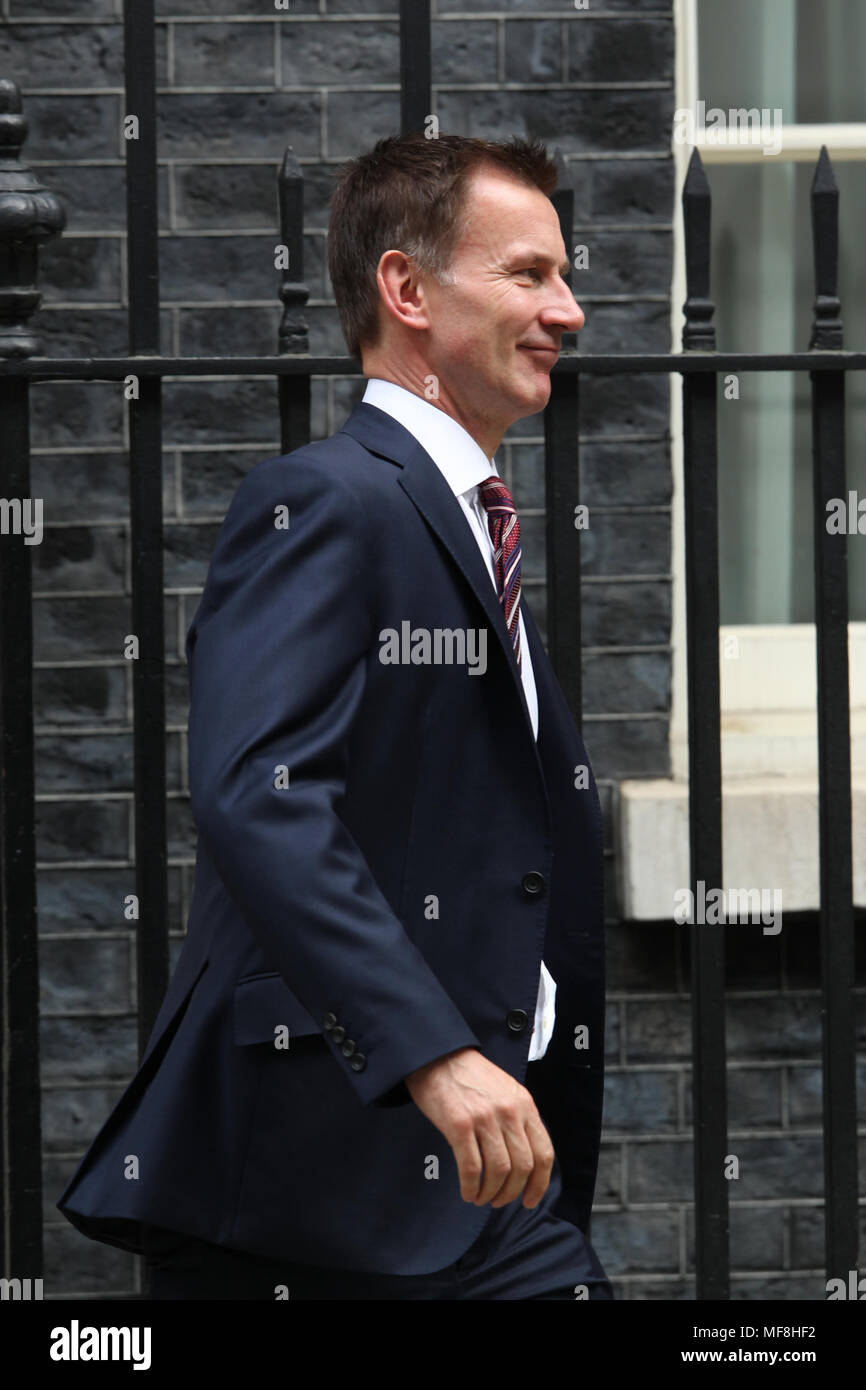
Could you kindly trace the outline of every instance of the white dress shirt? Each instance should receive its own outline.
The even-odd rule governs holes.
[[[391,415],[414,436],[437,465],[454,494],[483,556],[495,591],[497,587],[493,560],[494,549],[487,522],[487,514],[480,497],[479,483],[491,475],[500,476],[494,460],[489,460],[472,436],[453,418],[431,402],[392,382],[370,378],[362,400]],[[556,984],[542,961],[533,1030],[528,1060],[536,1060],[544,1055],[553,1031]],[[538,702],[529,648],[520,610],[521,677],[535,739],[538,734]]]

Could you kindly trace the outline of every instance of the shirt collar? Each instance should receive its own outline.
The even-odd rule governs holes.
[[[362,401],[389,413],[414,436],[434,461],[456,496],[469,492],[490,475],[499,476],[495,462],[488,459],[481,448],[464,427],[439,407],[396,383],[376,378],[369,378]]]

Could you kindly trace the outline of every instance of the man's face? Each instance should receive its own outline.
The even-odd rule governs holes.
[[[440,393],[464,422],[474,421],[480,434],[499,437],[513,421],[543,410],[550,395],[549,371],[555,363],[564,331],[580,331],[585,317],[561,275],[568,262],[553,204],[541,191],[493,169],[482,168],[472,176],[467,197],[465,231],[456,248],[450,269],[457,283],[447,287],[428,277],[423,278],[430,323],[424,355],[439,380]]]

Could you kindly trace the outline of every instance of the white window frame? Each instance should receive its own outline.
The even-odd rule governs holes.
[[[795,624],[723,626],[720,633],[724,887],[746,887],[784,882],[784,908],[792,910],[818,907],[817,747],[815,626]],[[672,699],[669,739],[672,779],[623,780],[618,786],[618,865],[621,910],[626,921],[671,918],[674,890],[689,884],[687,694],[683,483],[682,376],[671,376],[672,556]],[[780,155],[764,154],[757,132],[739,126],[707,141],[703,132],[694,131],[705,164],[777,159],[816,162],[823,144],[833,160],[866,159],[866,124],[783,125]],[[866,906],[866,622],[849,623],[854,875],[854,903]],[[671,144],[675,165],[671,315],[672,352],[681,350],[686,281],[681,193],[693,146],[673,140]],[[695,111],[698,95],[697,0],[674,0],[676,46],[675,107]],[[732,640],[738,659],[727,659]]]
[[[736,637],[742,659],[736,662],[721,659],[724,771],[729,775],[758,771],[783,775],[788,771],[807,774],[817,769],[815,709],[814,624],[723,626],[721,639]],[[782,126],[780,155],[764,154],[759,131],[742,125],[710,133],[694,131],[704,164],[760,162],[767,159],[815,163],[824,144],[833,160],[866,160],[866,123]],[[685,612],[685,558],[682,519],[683,475],[682,378],[676,374],[671,381],[671,423],[674,517],[672,624],[673,670],[671,733],[672,770],[675,778],[687,779],[687,730]],[[676,108],[694,110],[699,99],[697,0],[675,0],[676,58]],[[671,326],[673,351],[680,351],[686,288],[683,225],[680,196],[693,146],[672,141],[675,163],[674,253]],[[849,623],[853,753],[859,770],[866,769],[866,622]],[[768,676],[777,697],[778,729],[772,730],[772,711],[767,705]],[[754,729],[755,747],[747,749],[749,726]],[[742,661],[744,653],[756,659]],[[808,207],[798,211],[807,218]]]

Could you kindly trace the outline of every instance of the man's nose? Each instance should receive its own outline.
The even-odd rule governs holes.
[[[585,324],[585,316],[568,285],[562,280],[560,294],[555,304],[551,304],[542,316],[543,320],[551,326],[555,324],[561,327],[563,331],[574,332],[579,332]]]

